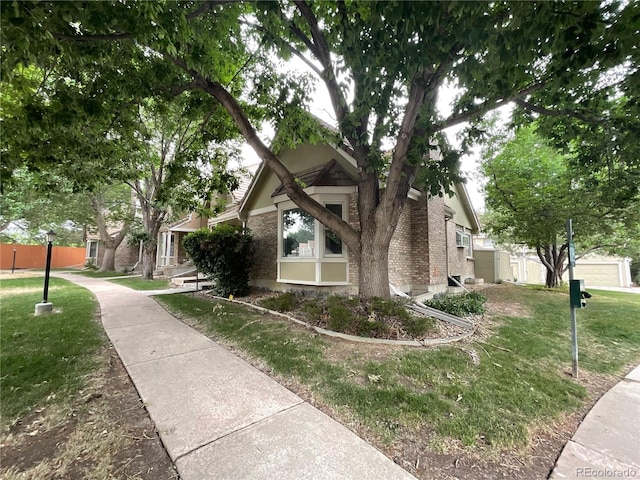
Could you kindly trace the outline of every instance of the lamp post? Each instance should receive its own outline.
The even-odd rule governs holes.
[[[36,304],[35,309],[35,315],[41,315],[52,311],[52,303],[48,302],[48,293],[50,272],[52,251],[52,244],[54,239],[56,235],[51,229],[46,234],[47,246],[47,250],[44,285],[43,300],[41,303]]]

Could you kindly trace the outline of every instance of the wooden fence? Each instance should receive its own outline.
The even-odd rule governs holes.
[[[45,268],[46,260],[46,245],[41,245],[0,244],[0,270],[11,270],[13,265],[15,250],[15,269]],[[52,250],[51,268],[82,267],[85,263],[86,248],[82,247],[70,247],[56,246],[54,242]]]

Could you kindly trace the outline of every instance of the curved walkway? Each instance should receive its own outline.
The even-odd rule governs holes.
[[[549,478],[552,480],[590,478],[640,478],[640,366],[638,366],[621,381],[601,397],[584,419],[570,441],[565,446]]]
[[[358,436],[226,349],[172,317],[146,294],[104,280],[69,274],[53,274],[85,287],[95,294],[100,304],[103,325],[139,393],[182,480],[211,479],[265,480],[342,479],[411,479],[415,478]]]

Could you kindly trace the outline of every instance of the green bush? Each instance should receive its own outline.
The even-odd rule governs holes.
[[[485,313],[485,304],[487,300],[486,294],[476,291],[465,293],[461,295],[443,295],[435,297],[433,299],[423,302],[428,306],[443,311],[450,314],[462,317],[467,315],[480,314]]]
[[[281,312],[288,312],[293,310],[298,304],[297,297],[294,293],[290,292],[286,292],[282,294],[275,297],[271,297],[263,300],[260,303],[261,306],[270,310]]]
[[[194,263],[199,271],[211,278],[215,282],[214,291],[223,296],[242,296],[249,293],[249,275],[255,249],[252,237],[248,231],[233,226],[221,224],[216,226],[210,231],[202,229],[187,235],[183,241],[183,247]]]

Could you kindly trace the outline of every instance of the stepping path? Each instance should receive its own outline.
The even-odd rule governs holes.
[[[103,325],[139,393],[182,480],[213,479],[263,480],[346,479],[415,479],[410,474],[345,427],[310,405],[263,373],[213,341],[174,318],[144,293],[100,279],[57,273],[55,275],[85,287],[95,294],[100,304]]]

